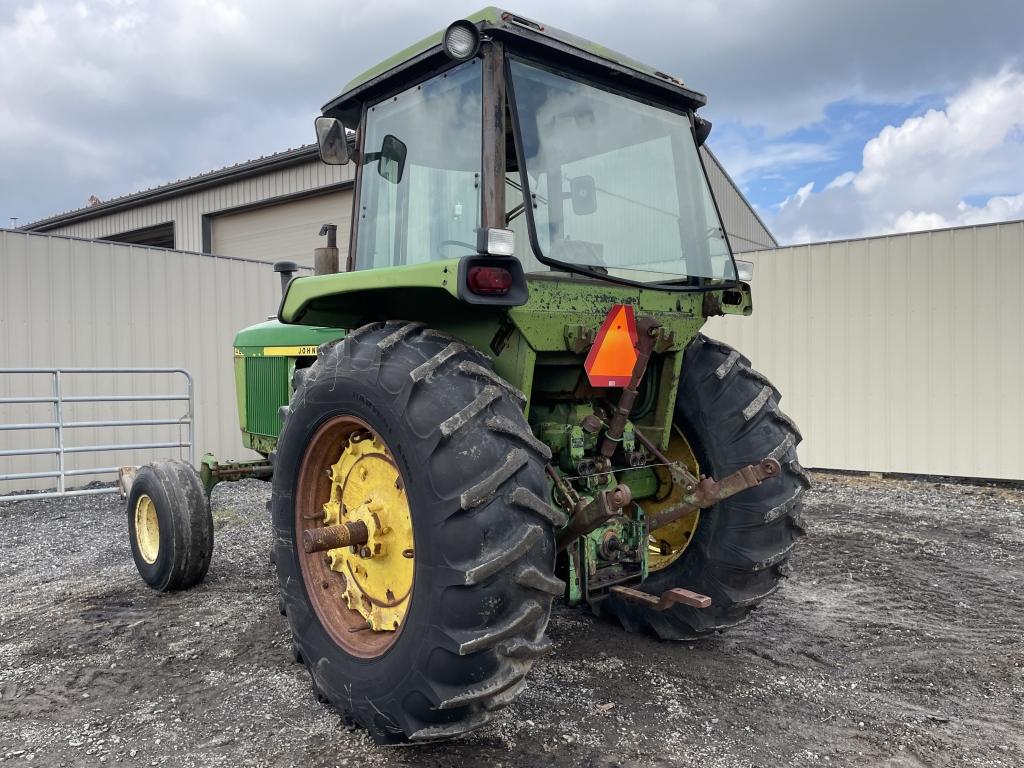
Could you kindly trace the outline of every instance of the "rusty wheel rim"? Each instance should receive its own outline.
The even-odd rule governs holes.
[[[348,505],[340,503],[347,477],[336,477],[348,454],[351,459],[347,469],[354,475],[358,466],[366,479],[366,467],[404,497],[405,483],[387,444],[367,423],[355,416],[345,415],[331,418],[316,431],[305,453],[300,470],[295,507],[295,546],[302,576],[311,605],[320,622],[335,643],[354,656],[367,659],[381,656],[393,646],[403,630],[411,601],[414,569],[411,516],[407,504],[403,513],[409,518],[407,530],[402,519],[402,511],[394,490],[390,493],[390,512],[364,505],[359,507],[347,497]],[[361,561],[349,547],[309,553],[303,549],[303,532],[338,522],[339,513],[351,520],[365,520],[371,529],[386,534],[377,538],[377,551],[384,541],[385,554],[371,555],[365,563],[388,561],[399,570],[385,594],[384,582],[371,573],[359,573]],[[352,459],[351,447],[356,443],[375,446]]]

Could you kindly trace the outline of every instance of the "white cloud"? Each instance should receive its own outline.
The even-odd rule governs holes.
[[[849,171],[841,174],[832,180],[826,187],[826,189],[835,189],[844,187],[853,182],[857,175],[855,172]]]
[[[789,196],[783,201],[782,206],[794,206],[798,209],[802,207],[813,191],[814,186],[814,182],[809,182],[797,190],[793,195]]]
[[[992,76],[972,83],[948,101],[945,108],[905,120],[900,126],[887,126],[864,146],[861,169],[840,174],[817,195],[805,187],[782,202],[774,219],[774,232],[781,241],[814,240],[898,231],[907,231],[1024,217],[1024,149],[1024,74],[1005,68]],[[984,205],[969,205],[964,199],[988,199]]]
[[[747,184],[755,178],[763,179],[768,171],[776,174],[802,167],[830,161],[834,158],[833,150],[826,145],[807,142],[784,141],[754,144],[742,138],[738,139],[727,134],[725,138],[720,140],[712,131],[713,137],[709,144],[735,182],[741,185]]]
[[[994,149],[1001,149],[1011,135],[1024,124],[1024,74],[1004,69],[992,78],[975,83],[949,101],[946,110],[930,110],[923,116],[910,118],[898,127],[888,126],[866,145],[863,152],[863,168],[853,181],[861,193],[871,193],[907,174],[935,176],[949,179],[949,169],[959,170],[960,166],[977,163]]]
[[[984,206],[972,206],[961,201],[954,215],[946,216],[933,212],[923,212],[905,211],[896,218],[892,230],[897,233],[956,226],[983,224],[991,222],[1024,219],[1024,193],[1011,196],[996,196],[989,199]]]

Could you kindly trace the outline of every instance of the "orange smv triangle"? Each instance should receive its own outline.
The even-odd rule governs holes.
[[[625,304],[617,304],[612,307],[600,328],[594,343],[586,359],[584,366],[592,387],[627,387],[638,358],[637,348],[638,338],[633,305]]]

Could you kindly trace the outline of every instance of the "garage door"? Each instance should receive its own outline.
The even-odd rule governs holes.
[[[341,252],[342,267],[346,255],[351,212],[352,192],[346,189],[284,203],[269,205],[237,213],[223,214],[212,218],[211,249],[215,254],[273,261],[285,259],[292,260],[304,266],[313,266],[313,249],[327,244],[326,239],[318,236],[322,224],[331,223],[338,225],[338,241]]]

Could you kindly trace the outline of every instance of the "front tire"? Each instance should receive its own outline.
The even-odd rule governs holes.
[[[553,597],[565,588],[554,576],[554,529],[565,517],[545,502],[547,448],[533,437],[523,415],[521,395],[492,372],[486,358],[462,343],[412,322],[365,325],[338,343],[324,346],[314,366],[297,371],[291,405],[283,409],[284,423],[276,453],[272,501],[276,561],[282,595],[297,654],[311,673],[315,690],[382,743],[447,739],[480,726],[518,694],[534,659],[551,645],[543,636]],[[372,607],[341,601],[341,592],[350,588],[345,576],[309,560],[299,537],[306,525],[321,525],[334,480],[325,473],[353,436],[359,423],[379,455],[392,459],[412,518],[411,591],[396,631],[377,630]],[[333,550],[326,554],[332,563],[347,553]]]
[[[151,463],[140,467],[132,481],[127,504],[129,540],[134,561],[143,581],[158,591],[185,590],[201,582],[207,573],[212,553],[214,533],[212,516],[208,501],[198,475],[193,467],[186,462],[175,460]]]
[[[702,609],[680,606],[658,612],[612,597],[602,607],[630,631],[651,630],[663,639],[697,638],[739,624],[765,599],[775,592],[791,570],[789,558],[798,538],[804,534],[801,516],[803,492],[810,487],[809,477],[797,460],[796,447],[802,438],[794,422],[779,409],[780,394],[763,375],[752,369],[749,360],[729,346],[699,334],[686,351],[678,393],[674,420],[692,449],[703,473],[720,478],[769,456],[779,461],[784,471],[779,475],[701,511],[693,537],[679,557],[644,581],[642,589],[655,595],[674,587],[684,587],[712,597],[712,606]]]

